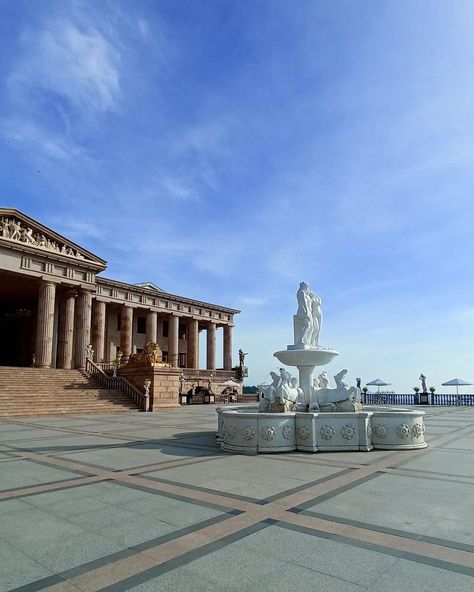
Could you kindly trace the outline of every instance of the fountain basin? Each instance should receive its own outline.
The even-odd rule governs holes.
[[[282,350],[274,353],[274,356],[282,363],[288,366],[308,366],[312,367],[325,365],[332,361],[335,357],[339,355],[336,350],[321,348],[300,348],[298,349],[292,349]]]
[[[233,407],[217,407],[218,421],[218,440],[222,450],[243,454],[287,452],[297,450],[310,452],[343,451],[369,451],[373,449],[418,449],[427,447],[424,437],[425,429],[423,418],[425,412],[420,410],[381,408],[365,408],[360,412],[321,412],[262,413],[255,407]]]

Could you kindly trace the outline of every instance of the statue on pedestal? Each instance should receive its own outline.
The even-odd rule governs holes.
[[[419,380],[421,380],[422,386],[422,391],[423,393],[427,393],[428,391],[426,383],[426,376],[422,374],[420,374]]]
[[[294,345],[301,347],[317,347],[318,343],[322,320],[321,299],[313,293],[305,282],[301,282],[297,294],[297,299],[298,307],[296,315],[294,315]]]

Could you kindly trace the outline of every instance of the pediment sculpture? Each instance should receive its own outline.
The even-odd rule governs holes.
[[[0,238],[21,243],[48,251],[80,259],[85,259],[84,255],[78,250],[73,248],[68,244],[59,242],[48,237],[43,233],[36,230],[17,218],[13,217],[2,217],[0,220]]]

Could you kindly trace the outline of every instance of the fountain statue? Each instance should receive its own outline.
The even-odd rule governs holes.
[[[326,365],[339,355],[336,350],[318,345],[322,323],[321,299],[302,281],[296,295],[298,309],[293,318],[294,340],[286,349],[275,352],[274,356],[285,366],[296,367],[298,371],[298,380],[285,368],[270,372],[271,383],[258,385],[260,395],[258,408],[246,407],[218,407],[218,441],[224,451],[243,453],[302,451],[315,452],[320,451],[390,449],[418,449],[426,447],[424,436],[423,411],[377,407],[363,407],[360,401],[360,378],[356,379],[358,385],[350,387],[345,381],[347,370],[343,369],[334,375],[335,388],[331,386],[327,371],[321,372],[316,380],[312,378],[316,367]],[[241,364],[245,355],[243,351],[239,351]]]

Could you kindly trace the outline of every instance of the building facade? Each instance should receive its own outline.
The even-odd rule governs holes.
[[[0,208],[0,365],[84,369],[86,360],[86,347],[91,344],[94,350],[94,361],[100,363],[112,362],[121,350],[124,363],[131,354],[140,352],[147,341],[157,341],[163,352],[164,360],[173,366],[195,371],[199,369],[199,333],[204,331],[206,335],[206,371],[216,371],[216,347],[218,331],[222,331],[222,348],[223,370],[230,372],[232,368],[232,333],[235,315],[241,311],[170,294],[151,284],[129,284],[100,276],[107,266],[104,260],[15,209]]]

